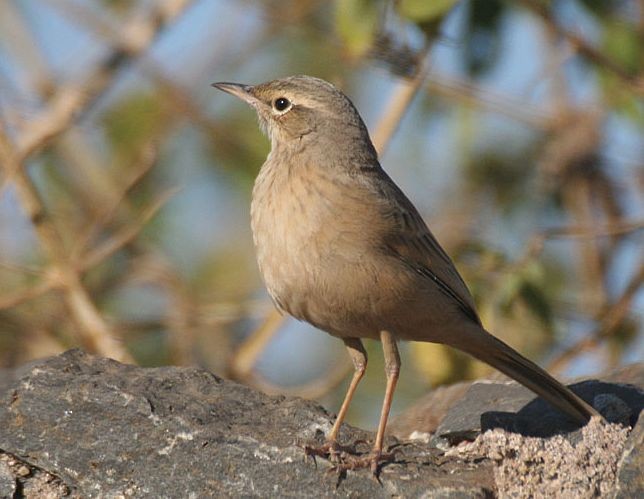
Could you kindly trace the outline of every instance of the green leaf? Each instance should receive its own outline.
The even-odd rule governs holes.
[[[606,17],[611,15],[620,7],[619,2],[610,1],[604,0],[581,0],[581,2],[586,8],[590,12],[594,15],[601,19],[605,19]]]
[[[526,280],[520,290],[520,295],[526,305],[532,314],[539,319],[542,324],[547,327],[551,327],[553,320],[553,312],[551,305],[542,289],[538,286]]]
[[[415,22],[424,23],[435,20],[451,9],[457,2],[457,0],[400,0],[398,3],[398,11],[401,16]]]
[[[125,96],[110,108],[103,117],[106,135],[114,149],[125,157],[137,152],[142,143],[155,136],[164,124],[167,116],[166,110],[159,96],[153,93],[145,92],[137,92]]]
[[[644,47],[635,28],[625,23],[612,21],[607,21],[604,26],[603,47],[605,54],[628,74],[634,76],[640,74],[644,71]],[[622,79],[607,69],[597,66],[599,76],[606,102],[618,113],[640,126],[644,126],[644,108],[641,97],[635,93],[626,85]]]
[[[378,18],[381,6],[380,3],[373,0],[336,0],[335,17],[336,30],[343,42],[350,56],[357,57],[364,55],[371,47],[375,37]]]
[[[635,27],[622,22],[610,22],[605,24],[604,37],[604,44],[607,54],[617,63],[621,66],[629,73],[635,75],[641,70],[644,63],[644,49],[638,32]]]
[[[498,296],[499,302],[503,308],[509,308],[519,292],[524,283],[522,274],[513,272],[514,273],[509,273],[503,276],[498,289]]]

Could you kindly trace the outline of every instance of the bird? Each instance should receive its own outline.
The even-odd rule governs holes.
[[[367,368],[367,354],[361,339],[376,339],[382,342],[387,383],[373,449],[365,456],[343,457],[345,469],[368,468],[375,474],[392,456],[383,450],[384,435],[401,364],[397,344],[401,339],[446,344],[488,364],[532,390],[581,426],[593,416],[601,417],[595,409],[537,365],[484,329],[473,299],[463,279],[410,200],[383,169],[364,122],[352,101],[333,84],[313,76],[297,75],[253,85],[227,82],[215,82],[211,85],[242,100],[256,110],[260,127],[270,141],[272,147],[256,178],[252,191],[251,224],[258,266],[265,285],[277,309],[343,340],[355,370],[335,421],[322,447],[309,449],[313,454],[337,459],[343,447],[336,440],[355,391]]]

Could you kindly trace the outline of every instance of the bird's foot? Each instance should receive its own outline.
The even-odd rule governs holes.
[[[395,452],[384,452],[381,450],[374,449],[367,454],[358,456],[356,455],[347,454],[342,456],[342,460],[333,466],[333,470],[342,473],[359,469],[364,469],[368,468],[376,479],[378,479],[379,472],[382,465],[393,462],[395,459]]]
[[[318,446],[306,445],[304,449],[307,456],[327,459],[335,465],[328,471],[340,473],[338,474],[342,475],[348,471],[352,471],[360,469],[369,469],[373,475],[377,480],[382,465],[395,461],[395,452],[384,452],[381,450],[372,449],[370,452],[361,454],[356,450],[356,446],[361,443],[367,443],[364,441],[357,441],[351,445],[342,445],[335,441],[328,441],[323,444]]]
[[[305,445],[304,450],[307,456],[315,457],[319,457],[330,460],[332,462],[342,462],[348,456],[356,455],[356,450],[355,446],[357,442],[352,445],[342,445],[334,440],[332,441],[328,441],[321,445],[313,446],[315,445]]]

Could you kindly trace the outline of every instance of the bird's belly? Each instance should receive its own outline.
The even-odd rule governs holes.
[[[278,307],[298,319],[306,321],[333,335],[341,337],[378,337],[380,328],[376,317],[378,293],[374,293],[375,287],[379,285],[380,274],[373,264],[373,259],[361,257],[360,248],[346,246],[343,234],[334,221],[327,219],[324,213],[311,213],[301,208],[284,203],[280,206],[267,210],[265,205],[261,213],[253,215],[253,229],[258,265],[268,292]]]
[[[361,256],[359,248],[343,246],[341,237],[328,245],[317,245],[314,241],[315,237],[297,237],[297,231],[282,232],[278,226],[273,226],[272,241],[256,238],[258,264],[268,291],[277,306],[297,319],[305,321],[337,337],[378,338],[381,330],[390,330],[397,338],[444,342],[444,336],[452,334],[458,327],[461,314],[452,299],[442,293],[434,286],[422,287],[415,276],[387,257],[372,253]]]
[[[382,241],[372,239],[379,231],[373,225],[379,223],[366,199],[349,199],[346,191],[338,193],[324,176],[317,174],[306,183],[296,176],[285,181],[270,170],[264,170],[257,179],[251,209],[252,228],[259,268],[268,291],[277,306],[284,311],[338,337],[378,337],[381,330],[389,330],[401,338],[411,338],[422,333],[412,332],[424,324],[428,342],[432,340],[434,329],[448,324],[433,324],[441,317],[445,317],[450,302],[430,285],[424,290],[423,281],[382,248]]]
[[[372,308],[369,302],[374,293],[367,291],[366,279],[377,280],[377,274],[369,275],[363,272],[355,265],[334,254],[332,248],[321,250],[294,238],[287,238],[283,244],[268,244],[264,246],[260,239],[256,243],[258,262],[267,290],[278,307],[298,319],[306,321],[336,336],[377,336],[378,330],[369,326],[373,318]],[[365,334],[365,331],[375,329],[372,333]]]

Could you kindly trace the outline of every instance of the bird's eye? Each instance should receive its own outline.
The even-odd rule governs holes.
[[[287,109],[290,105],[291,104],[289,100],[284,97],[280,97],[276,99],[275,100],[273,104],[274,108],[278,111],[283,111]]]

